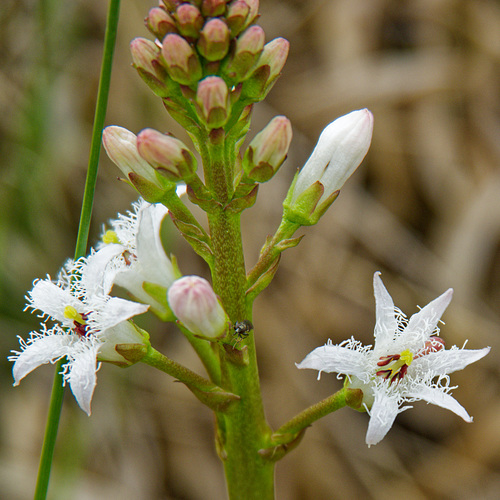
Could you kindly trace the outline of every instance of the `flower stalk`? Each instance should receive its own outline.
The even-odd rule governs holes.
[[[101,70],[91,143],[89,161],[75,252],[75,259],[85,255],[86,251],[97,175],[101,138],[108,100],[112,65],[119,15],[120,0],[110,0],[108,9]],[[48,487],[64,394],[63,378],[61,372],[65,360],[60,360],[55,367],[55,373],[40,461],[39,469],[34,497],[35,500],[43,500],[47,497]]]

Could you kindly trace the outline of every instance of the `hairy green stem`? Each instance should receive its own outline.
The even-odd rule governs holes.
[[[86,251],[97,173],[101,139],[108,98],[112,64],[119,14],[120,0],[110,0],[108,11],[101,71],[89,160],[88,169],[77,240],[75,251],[75,259],[85,255]],[[56,365],[56,371],[54,379],[40,461],[36,487],[34,496],[35,500],[44,500],[47,495],[48,487],[59,423],[64,393],[63,380],[61,373],[61,367],[66,360],[62,359]]]

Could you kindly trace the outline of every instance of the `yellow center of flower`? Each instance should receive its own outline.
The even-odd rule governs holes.
[[[401,380],[406,373],[413,360],[413,354],[407,349],[398,354],[390,355],[381,357],[377,365],[377,366],[385,368],[376,372],[376,375],[380,376],[387,380],[390,380],[390,383]]]
[[[72,319],[75,322],[81,325],[85,325],[86,321],[82,315],[82,314],[78,313],[76,309],[72,306],[67,305],[64,309],[64,317],[68,319]]]
[[[117,235],[115,231],[111,230],[109,230],[105,232],[105,233],[102,237],[102,239],[103,243],[108,244],[119,244],[120,242]]]

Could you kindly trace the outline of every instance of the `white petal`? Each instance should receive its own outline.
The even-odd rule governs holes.
[[[89,297],[97,293],[108,294],[112,288],[114,273],[110,274],[112,270],[108,265],[112,259],[124,252],[124,246],[117,244],[109,244],[88,256],[87,262],[82,271],[82,275],[81,279],[82,283],[85,288],[86,296]]]
[[[374,293],[376,304],[376,321],[374,333],[376,344],[385,344],[393,339],[398,327],[395,312],[395,308],[393,300],[385,287],[380,277],[380,272],[375,272],[373,280]]]
[[[13,376],[15,381],[14,385],[17,386],[24,377],[39,366],[50,362],[54,362],[67,354],[73,341],[73,336],[64,334],[60,335],[55,334],[49,335],[38,338],[28,345],[18,356],[13,367]]]
[[[302,362],[296,364],[297,368],[302,369],[307,368],[319,370],[319,372],[334,372],[349,375],[354,375],[363,380],[365,379],[367,364],[366,354],[361,352],[336,345],[328,344],[317,348],[307,355]]]
[[[375,400],[370,411],[370,418],[366,438],[366,443],[370,446],[379,443],[385,436],[392,426],[396,417],[400,411],[398,405],[397,397],[390,397],[385,394],[383,387],[376,391]]]
[[[82,345],[78,352],[72,354],[72,358],[69,363],[68,369],[68,373],[66,377],[70,385],[71,390],[80,407],[90,416],[91,410],[90,406],[92,397],[96,384],[96,379],[97,363],[96,358],[99,344],[89,345],[81,343]]]
[[[162,220],[169,211],[162,204],[155,204],[143,209],[139,214],[139,228],[137,236],[137,259],[141,266],[141,271],[144,276],[144,281],[160,284],[166,288],[170,287],[175,279],[173,267],[164,250],[160,234]]]
[[[416,342],[425,341],[432,335],[442,315],[452,299],[453,289],[448,289],[448,290],[428,304],[422,309],[411,317],[401,337],[401,342],[410,342],[413,340]]]
[[[112,361],[123,362],[124,359],[115,349],[116,344],[142,344],[146,345],[143,336],[131,322],[125,321],[113,328],[107,330],[104,338],[104,342],[100,347],[98,355],[98,359],[104,361]]]
[[[435,375],[446,375],[463,369],[468,365],[479,360],[488,354],[490,350],[490,346],[479,350],[459,349],[442,350],[425,355],[415,360],[414,363],[421,366],[423,370],[431,372]]]
[[[72,295],[68,289],[61,288],[49,280],[40,280],[35,283],[33,289],[29,292],[30,302],[32,307],[41,311],[45,314],[59,321],[64,324],[71,325],[72,321],[67,319],[64,314],[65,306],[73,306],[80,314],[85,312],[82,302]]]
[[[89,321],[90,329],[97,334],[115,326],[120,323],[129,319],[137,315],[142,314],[148,310],[149,306],[135,302],[116,297],[108,297],[99,304],[99,299],[97,296],[92,303],[95,307],[94,311],[89,316]]]
[[[472,422],[472,419],[464,408],[451,396],[442,390],[442,389],[430,387],[422,383],[411,392],[404,395],[406,397],[425,400],[427,402],[449,410],[455,413],[468,423]]]

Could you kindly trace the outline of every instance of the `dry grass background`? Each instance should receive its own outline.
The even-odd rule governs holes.
[[[291,54],[282,78],[266,101],[255,109],[252,132],[257,132],[273,115],[286,114],[294,123],[294,139],[289,157],[276,179],[262,187],[256,208],[244,214],[246,258],[251,266],[267,233],[273,232],[281,215],[281,201],[295,170],[307,158],[321,129],[336,116],[366,106],[376,115],[372,151],[329,212],[316,227],[303,229],[305,237],[298,248],[285,253],[275,283],[257,300],[255,321],[265,404],[270,422],[275,428],[297,412],[339,388],[340,382],[330,375],[317,382],[313,371],[298,372],[293,364],[330,337],[335,343],[352,335],[366,343],[371,342],[375,313],[370,279],[378,269],[397,304],[409,315],[450,286],[455,288],[455,298],[445,314],[442,335],[449,345],[492,346],[491,355],[452,378],[460,387],[453,393],[475,418],[475,424],[466,424],[449,412],[421,403],[398,417],[396,425],[382,443],[369,449],[363,444],[368,418],[347,409],[323,419],[309,429],[300,447],[280,462],[277,469],[278,498],[286,500],[343,499],[496,499],[500,496],[500,406],[498,374],[500,275],[500,4],[493,0],[261,0],[261,23],[269,39],[282,35],[291,41]],[[87,158],[107,1],[4,0],[0,8],[0,162],[0,311],[1,345],[0,497],[10,500],[27,499],[32,495],[53,370],[41,367],[14,390],[6,355],[36,323],[22,312],[23,296],[35,277],[56,273],[65,257],[72,255]],[[224,499],[222,470],[212,446],[213,417],[180,385],[142,365],[125,371],[103,365],[89,420],[67,394],[50,493],[50,499],[167,499],[198,500]],[[129,39],[147,35],[141,20],[154,1],[123,1],[107,124],[119,124],[136,132],[147,126],[183,135],[130,67]],[[103,222],[126,208],[135,195],[115,180],[118,171],[103,157],[94,212],[93,242]],[[202,370],[176,329],[150,324],[157,347],[179,361]],[[207,272],[172,232],[167,239],[186,273]],[[46,36],[40,35],[39,4],[46,15]]]

